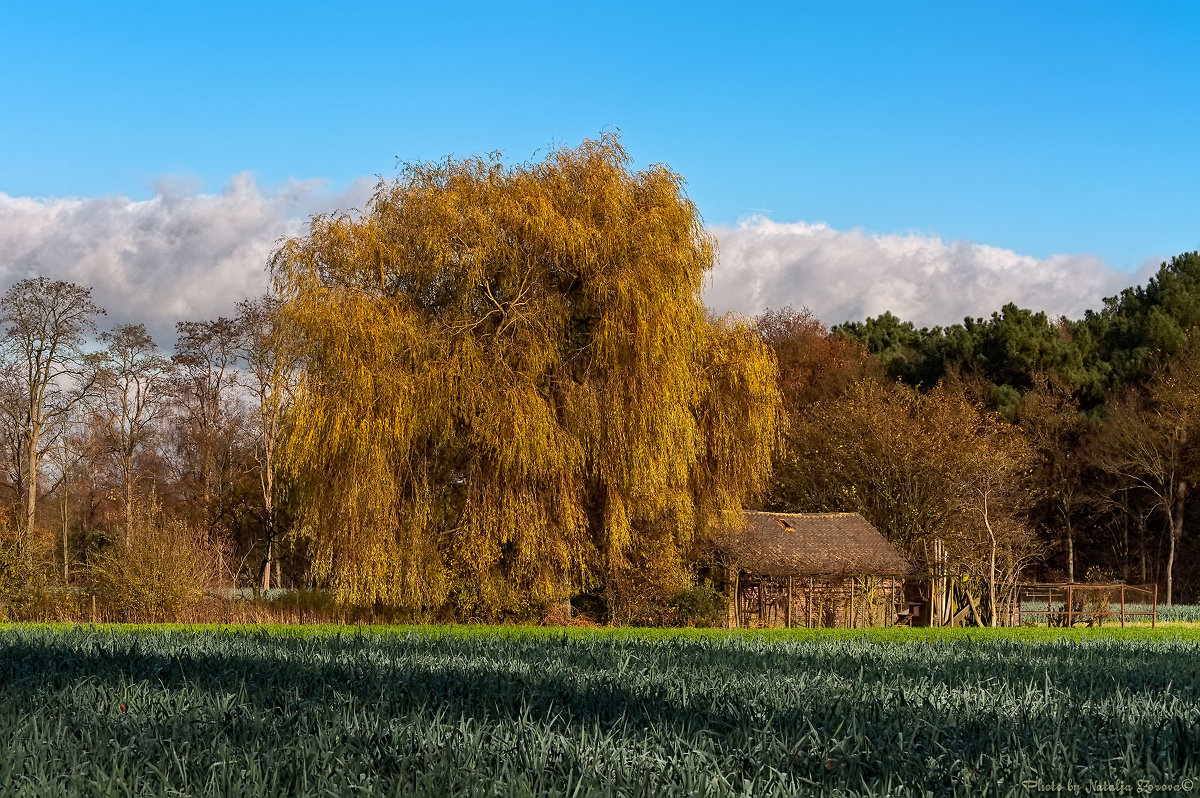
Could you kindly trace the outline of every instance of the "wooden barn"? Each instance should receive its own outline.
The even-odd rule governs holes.
[[[817,513],[809,514],[748,512],[742,529],[724,529],[713,540],[715,575],[729,601],[726,625],[733,627],[860,627],[889,625],[904,619],[907,612],[903,594],[904,579],[912,564],[858,513]]]

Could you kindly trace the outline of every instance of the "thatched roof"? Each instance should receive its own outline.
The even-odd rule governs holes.
[[[726,529],[715,535],[713,547],[723,553],[731,564],[746,572],[774,576],[901,576],[909,573],[913,567],[873,526],[857,513],[813,513],[809,514],[746,512],[746,524],[740,530]]]

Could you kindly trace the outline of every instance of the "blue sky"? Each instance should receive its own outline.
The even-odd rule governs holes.
[[[6,3],[0,16],[0,192],[14,198],[153,198],[166,181],[183,192],[220,193],[234,176],[249,171],[264,188],[317,177],[339,190],[366,176],[395,174],[396,162],[498,150],[519,161],[556,142],[569,144],[617,127],[638,162],[666,162],[687,178],[691,195],[710,224],[724,229],[756,213],[779,223],[826,223],[834,230],[921,236],[1000,248],[1042,262],[1054,255],[1093,256],[1118,273],[1131,273],[1149,261],[1200,247],[1200,153],[1195,144],[1200,123],[1200,4],[1040,3],[917,3],[649,4],[147,3]]]

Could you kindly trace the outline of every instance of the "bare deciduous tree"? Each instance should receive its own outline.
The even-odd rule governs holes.
[[[256,403],[254,418],[256,441],[254,452],[262,493],[266,549],[260,572],[260,585],[263,590],[271,589],[271,570],[274,559],[275,540],[278,530],[275,499],[276,483],[275,478],[282,433],[283,413],[292,389],[296,366],[294,358],[280,339],[280,331],[274,321],[279,301],[267,294],[257,298],[244,300],[238,304],[236,318],[239,335],[238,353],[245,363],[245,382]]]
[[[175,396],[184,413],[196,447],[195,456],[201,484],[201,499],[204,521],[210,532],[218,514],[217,501],[221,493],[221,442],[227,438],[225,428],[230,419],[228,404],[230,391],[236,383],[239,338],[237,324],[231,319],[222,317],[211,321],[188,321],[177,323],[176,353],[172,359],[175,365]]]
[[[0,300],[0,320],[5,326],[3,357],[13,379],[11,394],[2,409],[17,432],[16,482],[23,509],[20,520],[22,545],[26,547],[36,520],[39,473],[42,457],[52,447],[54,426],[91,391],[95,379],[83,348],[88,336],[95,328],[95,318],[105,312],[91,300],[91,289],[70,282],[39,277],[17,281]]]
[[[1083,456],[1089,430],[1080,416],[1078,401],[1062,383],[1042,373],[1033,376],[1033,388],[1022,398],[1018,411],[1018,423],[1027,433],[1035,455],[1032,475],[1038,504],[1043,508],[1046,525],[1052,529],[1061,522],[1061,538],[1066,550],[1067,580],[1075,582],[1076,544],[1075,515],[1086,500],[1085,482],[1082,477]]]
[[[142,324],[124,324],[100,335],[100,341],[106,345],[98,357],[97,372],[98,408],[104,424],[108,450],[117,462],[121,483],[126,538],[131,534],[134,517],[134,494],[137,481],[136,458],[152,433],[155,422],[166,408],[172,370],[170,361],[161,355],[151,336]]]
[[[1096,457],[1098,466],[1121,479],[1121,486],[1140,489],[1152,508],[1160,512],[1165,520],[1168,543],[1166,570],[1166,604],[1172,604],[1177,547],[1183,535],[1187,496],[1200,464],[1191,444],[1200,420],[1200,343],[1194,342],[1154,376],[1143,395],[1131,390],[1113,405]]]

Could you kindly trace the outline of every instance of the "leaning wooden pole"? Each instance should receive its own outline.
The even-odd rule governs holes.
[[[759,600],[758,628],[765,628],[765,578],[760,575],[758,588]]]
[[[852,576],[849,580],[848,607],[847,619],[849,628],[855,628],[854,623],[855,619],[854,615],[855,605],[855,599],[854,580]]]
[[[735,628],[743,628],[741,609],[740,592],[739,572],[735,570],[733,580],[734,621]]]
[[[812,577],[808,577],[808,581],[806,603],[806,627],[811,628],[812,626],[812,600],[813,590]]]
[[[791,628],[792,624],[792,611],[793,589],[793,576],[787,576],[787,592],[786,601],[785,622],[786,628]]]

